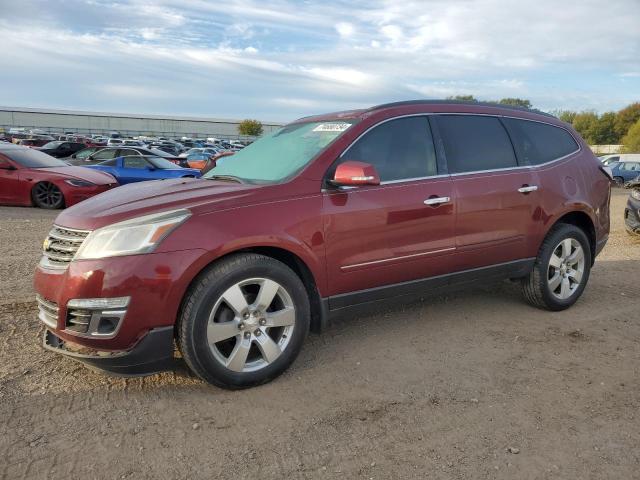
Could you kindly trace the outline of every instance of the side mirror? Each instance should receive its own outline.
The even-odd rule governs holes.
[[[336,186],[353,186],[376,185],[380,185],[380,178],[374,166],[364,162],[348,160],[337,166],[333,179],[329,182]]]

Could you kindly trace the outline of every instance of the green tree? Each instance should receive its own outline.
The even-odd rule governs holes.
[[[615,130],[619,140],[626,135],[628,131],[640,118],[640,101],[627,106],[616,114],[615,125]]]
[[[504,98],[496,102],[500,104],[514,106],[526,108],[532,108],[532,104],[531,103],[528,99],[512,98]]]
[[[624,146],[624,153],[640,153],[640,119],[636,123],[631,126],[626,134],[622,139],[622,143]]]
[[[573,122],[573,126],[578,133],[590,144],[596,144],[595,139],[595,135],[597,130],[598,118],[597,114],[594,112],[590,112],[586,111],[586,112],[577,113],[574,118]]]
[[[239,123],[238,127],[238,131],[240,135],[254,136],[258,136],[262,135],[263,131],[263,126],[261,122],[257,120],[245,119]]]
[[[593,128],[592,135],[594,144],[599,145],[604,145],[615,144],[620,140],[615,130],[615,124],[616,112],[606,112],[599,116],[596,124]]]
[[[472,95],[456,95],[454,96],[449,96],[445,98],[448,100],[464,101],[473,102],[477,102],[478,100]]]
[[[573,124],[573,122],[577,114],[577,112],[569,110],[556,110],[552,112],[551,113],[562,121],[567,122],[565,123]]]

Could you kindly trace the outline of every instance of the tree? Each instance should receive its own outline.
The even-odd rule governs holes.
[[[573,124],[573,122],[577,114],[577,112],[569,110],[556,110],[551,112],[551,113],[562,121],[567,122],[565,123]]]
[[[615,144],[620,140],[615,130],[615,124],[616,112],[606,112],[600,115],[592,131],[592,136],[593,144],[600,145],[606,145]]]
[[[622,139],[622,143],[624,146],[624,153],[640,153],[640,118],[636,123],[632,125],[629,129],[627,133]]]
[[[454,96],[449,96],[445,98],[448,100],[464,101],[473,102],[477,102],[478,100],[472,95],[456,95]]]
[[[238,126],[238,130],[240,135],[254,136],[258,136],[262,135],[263,131],[263,126],[261,122],[257,120],[247,119],[241,121]]]
[[[616,114],[615,125],[615,130],[619,140],[626,135],[628,131],[640,118],[640,101],[627,106]]]
[[[585,111],[575,115],[573,122],[573,126],[578,133],[590,144],[595,144],[595,134],[597,129],[598,119],[597,113]]]
[[[513,98],[504,98],[500,100],[496,103],[507,105],[521,107],[530,109],[532,106],[531,102],[527,99]]]

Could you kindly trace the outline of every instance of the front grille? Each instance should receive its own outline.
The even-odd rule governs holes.
[[[57,323],[58,319],[59,309],[58,305],[54,302],[45,299],[39,295],[36,295],[36,299],[38,306],[38,318],[46,325],[51,328],[57,328]]]
[[[46,266],[52,268],[66,268],[73,258],[85,239],[89,235],[89,231],[76,230],[55,226],[52,229],[49,233],[43,247],[43,256],[42,263]]]

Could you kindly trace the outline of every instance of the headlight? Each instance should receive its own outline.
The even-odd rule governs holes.
[[[87,187],[94,186],[94,184],[90,182],[78,179],[66,179],[65,182],[70,185],[76,187]]]
[[[118,256],[148,253],[154,250],[159,243],[172,231],[190,217],[191,211],[184,209],[176,210],[143,216],[97,229],[89,234],[76,254],[74,259],[95,259]]]
[[[639,200],[640,200],[640,189],[635,188],[631,191],[631,195],[634,199]]]

